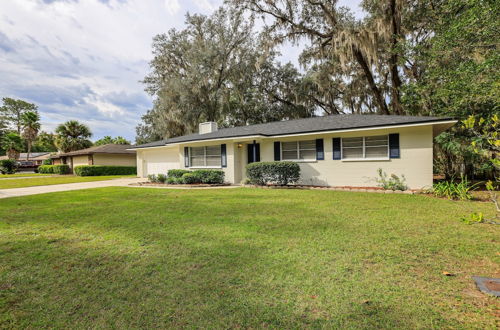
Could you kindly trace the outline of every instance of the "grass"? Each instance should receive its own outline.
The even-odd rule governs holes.
[[[44,176],[50,176],[51,174],[33,173],[18,173],[14,174],[0,174],[0,179],[5,178],[10,178],[25,177]]]
[[[62,184],[71,183],[86,182],[101,181],[108,180],[125,177],[136,177],[136,175],[125,176],[121,175],[115,176],[94,176],[82,177],[70,175],[60,175],[62,176],[57,176],[34,178],[24,178],[4,180],[0,180],[0,189],[7,189],[29,187],[36,186],[40,186]]]
[[[499,276],[499,228],[492,225],[465,225],[457,219],[476,210],[492,216],[491,205],[478,202],[453,202],[428,196],[304,190],[225,189],[213,190],[172,190],[118,187],[111,187],[4,199],[0,204],[0,328],[156,328],[177,327],[200,328],[387,328],[469,328],[494,329],[498,320],[498,300],[476,291],[470,275]],[[443,270],[456,276],[443,276]]]

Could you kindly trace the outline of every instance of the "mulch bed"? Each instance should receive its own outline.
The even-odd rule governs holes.
[[[229,186],[231,185],[227,183],[221,184],[168,184],[145,182],[139,182],[141,183],[131,184],[131,186],[141,186],[162,187],[187,187],[194,188],[213,187]]]

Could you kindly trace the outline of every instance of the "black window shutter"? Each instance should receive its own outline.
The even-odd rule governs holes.
[[[221,144],[221,166],[223,167],[227,167],[227,163],[226,148],[226,144]]]
[[[188,147],[184,147],[184,157],[185,167],[189,167],[189,149]]]
[[[279,141],[275,141],[274,144],[274,160],[276,161],[280,161],[281,159],[281,146]]]
[[[336,160],[340,160],[341,158],[341,138],[334,138],[332,139],[333,147],[333,159]]]
[[[260,162],[260,144],[256,144],[256,162]]]
[[[400,148],[399,137],[399,133],[395,133],[393,134],[389,134],[389,157],[392,158],[400,158]]]
[[[316,159],[319,160],[324,160],[324,146],[323,139],[316,139]]]

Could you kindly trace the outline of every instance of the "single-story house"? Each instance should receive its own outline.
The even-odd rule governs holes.
[[[53,164],[68,164],[71,169],[80,165],[104,165],[127,166],[136,166],[136,152],[129,149],[133,146],[129,145],[106,144],[106,145],[97,146],[70,152],[53,155],[51,157]]]
[[[149,174],[165,173],[170,169],[181,169],[215,168],[224,170],[226,182],[239,184],[246,176],[245,166],[249,163],[263,161],[290,161],[299,162],[301,169],[301,183],[311,185],[369,187],[376,186],[377,169],[382,168],[387,174],[405,175],[408,186],[413,190],[431,186],[433,179],[433,138],[456,123],[452,118],[376,115],[334,115],[220,129],[212,122],[200,124],[198,133],[163,140],[135,146],[131,149],[137,152],[138,176],[145,177]]]
[[[43,160],[49,159],[50,157],[50,152],[33,152],[29,154],[29,159],[28,161],[27,154],[28,153],[20,153],[19,157],[17,160],[18,162],[27,166],[38,166],[42,164]],[[8,157],[6,156],[0,156],[0,160],[8,159]]]

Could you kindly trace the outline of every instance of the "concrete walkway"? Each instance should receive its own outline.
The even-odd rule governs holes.
[[[93,188],[111,187],[118,186],[127,186],[130,184],[142,182],[147,180],[143,178],[123,178],[121,179],[115,179],[103,181],[86,182],[76,183],[61,184],[55,185],[37,186],[20,188],[8,189],[0,189],[0,199],[3,198],[24,196],[56,192],[77,190]]]

